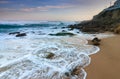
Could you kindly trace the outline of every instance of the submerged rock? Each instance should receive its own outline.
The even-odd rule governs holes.
[[[61,29],[65,29],[67,27],[61,27]]]
[[[62,32],[68,32],[66,30],[62,30]]]
[[[16,37],[20,37],[28,35],[25,33],[19,33],[21,34],[17,34]]]
[[[81,71],[81,67],[77,67],[73,69],[71,73],[71,75],[79,75],[80,71]]]
[[[55,54],[50,52],[49,53],[46,57],[48,59],[52,59],[53,58]]]
[[[48,35],[55,36],[74,36],[75,34],[68,32],[59,32],[55,34],[50,34]]]

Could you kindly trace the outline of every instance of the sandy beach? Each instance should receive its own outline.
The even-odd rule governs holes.
[[[119,44],[120,39],[120,35],[118,35],[111,37],[102,39],[101,44],[99,47],[100,47],[100,52],[96,54],[92,55],[91,56],[91,60],[92,58],[91,64],[87,67],[85,69],[87,73],[87,78],[85,79],[120,79],[120,42]]]

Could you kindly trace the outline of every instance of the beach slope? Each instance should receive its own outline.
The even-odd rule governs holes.
[[[111,37],[102,39],[100,47],[100,52],[96,54],[92,55],[91,56],[92,60],[91,63],[86,69],[88,76],[87,74],[87,79],[120,79],[120,35],[118,35]]]

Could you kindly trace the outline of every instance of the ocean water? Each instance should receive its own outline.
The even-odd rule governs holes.
[[[74,30],[70,31],[68,28],[64,28],[66,27],[70,24],[73,24],[77,22],[69,22],[49,21],[4,21],[0,21],[0,79],[86,79],[87,74],[84,69],[85,67],[89,65],[91,60],[89,56],[90,55],[98,52],[99,48],[95,46],[89,45],[87,45],[87,39],[91,39],[95,36],[94,35],[84,34],[83,33],[78,31],[79,30]],[[52,36],[48,35],[52,33],[52,34],[56,33],[61,32],[65,31],[76,34],[76,35],[71,37],[69,36]],[[28,36],[21,37],[17,37],[14,35],[10,35],[8,34],[12,32],[19,32],[28,34],[26,35]],[[54,55],[53,59],[45,58],[51,53],[55,54]],[[76,68],[79,70],[77,74],[72,74],[72,71]]]

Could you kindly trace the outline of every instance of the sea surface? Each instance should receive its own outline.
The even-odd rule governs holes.
[[[89,65],[91,60],[89,56],[89,55],[97,53],[99,50],[99,48],[95,46],[89,45],[87,45],[87,39],[91,39],[95,37],[95,35],[93,34],[85,34],[81,32],[78,30],[69,30],[68,28],[64,28],[71,24],[75,24],[77,22],[72,22],[52,21],[0,21],[0,79],[67,79],[65,78],[72,79],[86,79],[87,74],[84,69],[85,67]],[[73,33],[76,35],[74,36],[51,36],[48,34],[54,34],[59,32],[66,32]],[[15,33],[10,35],[8,34],[14,32],[18,32],[25,33],[28,35],[26,36],[20,37],[16,37]],[[50,53],[54,54],[53,58],[47,58],[47,57]],[[77,68],[79,70],[77,74],[75,74],[71,73]],[[105,35],[100,34],[97,36],[102,37],[108,36],[106,35]]]

